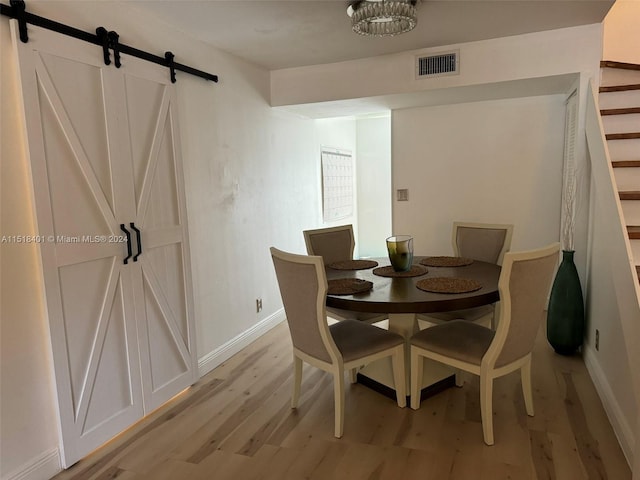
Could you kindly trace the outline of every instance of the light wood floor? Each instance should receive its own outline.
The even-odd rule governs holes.
[[[333,400],[330,376],[305,365],[301,402],[297,411],[289,408],[292,374],[291,347],[287,327],[283,323],[200,380],[195,386],[102,448],[54,478],[58,480],[80,479],[161,480],[247,480],[268,479],[369,480],[540,479],[576,480],[585,479],[630,480],[631,473],[581,358],[556,356],[546,342],[542,328],[534,351],[533,378],[535,417],[526,417],[518,373],[497,380],[494,389],[495,446],[489,447],[482,442],[478,378],[468,375],[462,388],[451,388],[422,402],[421,410],[399,409],[393,401],[361,385],[348,385],[344,438],[333,438]]]

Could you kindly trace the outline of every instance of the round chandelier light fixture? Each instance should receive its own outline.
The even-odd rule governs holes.
[[[417,24],[416,0],[362,0],[353,2],[347,9],[347,13],[351,18],[353,31],[361,35],[382,37],[398,35],[412,30]]]

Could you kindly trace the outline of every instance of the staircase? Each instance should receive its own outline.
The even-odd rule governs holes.
[[[599,106],[620,199],[637,273],[640,279],[640,65],[609,61],[601,61],[601,85],[599,91]]]

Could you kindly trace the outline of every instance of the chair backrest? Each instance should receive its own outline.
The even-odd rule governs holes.
[[[312,256],[298,255],[284,252],[272,247],[271,253],[293,345],[297,349],[317,359],[330,363],[336,362],[341,357],[329,331],[326,316],[325,305],[327,290],[327,282],[323,262],[321,256]]]
[[[481,261],[497,264],[501,264],[505,253],[510,249],[513,230],[513,225],[507,224],[493,224],[458,222],[453,222],[452,240],[454,255]]]
[[[325,265],[340,261],[352,260],[355,246],[352,224],[340,226],[303,231],[308,255],[316,255],[322,257]]]
[[[494,339],[483,359],[490,366],[500,367],[523,357],[532,351],[537,333],[544,318],[551,286],[559,261],[560,243],[555,243],[540,249],[521,252],[506,253],[498,285],[500,297],[498,312],[499,321]]]

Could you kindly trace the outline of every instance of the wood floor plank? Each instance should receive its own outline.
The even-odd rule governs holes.
[[[344,456],[344,446],[339,442],[328,440],[316,439],[312,439],[300,453],[298,457],[293,461],[287,470],[285,478],[298,479],[317,478],[319,479],[332,477],[338,464]]]
[[[309,477],[309,480],[322,480],[334,478],[334,473],[338,465],[347,453],[341,442],[333,441],[327,443],[327,448],[324,454],[318,463],[315,465],[313,470]]]
[[[308,413],[312,409],[314,405],[321,397],[320,392],[326,392],[332,388],[332,380],[330,375],[324,372],[318,370],[309,376],[309,381],[302,383],[306,388],[302,390],[297,409],[292,409],[282,423],[280,423],[267,439],[267,443],[272,445],[281,446],[291,433],[298,430],[301,420],[309,417]]]
[[[199,463],[210,454],[214,452],[223,441],[237,428],[250,417],[254,414],[256,410],[269,395],[275,390],[281,387],[284,382],[291,376],[291,371],[287,369],[281,371],[278,375],[263,382],[266,377],[261,377],[253,393],[248,391],[242,392],[243,398],[234,405],[229,408],[230,411],[219,425],[211,424],[206,424],[198,430],[200,434],[195,442],[195,448],[185,460],[191,463]]]
[[[410,480],[429,480],[448,479],[453,466],[454,451],[444,452],[435,452],[422,450],[410,449],[406,465],[403,471],[403,478]],[[388,480],[396,478],[391,475]]]
[[[140,472],[145,472],[150,464],[159,462],[172,456],[184,460],[172,453],[176,446],[189,444],[194,435],[194,429],[199,430],[202,425],[210,425],[218,420],[220,412],[228,405],[237,403],[235,389],[243,379],[247,385],[255,383],[254,375],[251,371],[260,360],[267,353],[269,349],[262,349],[254,355],[249,356],[233,370],[233,374],[228,379],[221,381],[213,380],[217,387],[211,390],[204,388],[204,393],[192,401],[186,403],[186,409],[162,422],[136,441],[139,445],[134,454],[125,454],[119,462],[125,469]]]
[[[338,480],[367,479],[372,477],[379,469],[381,464],[384,463],[386,456],[383,448],[374,445],[350,443],[346,448],[346,453],[339,462],[333,475],[333,479]]]
[[[601,456],[598,442],[591,433],[588,427],[584,411],[571,377],[570,373],[565,373],[564,376],[567,387],[565,400],[566,410],[573,430],[581,460],[588,474],[588,479],[604,479],[608,478]]]
[[[519,465],[514,465],[507,463],[499,463],[495,464],[489,464],[484,467],[480,474],[479,478],[485,478],[495,480],[540,480],[529,468]]]
[[[577,445],[574,438],[570,438],[553,432],[546,432],[546,435],[551,443],[553,464],[556,478],[560,480],[567,478],[574,478],[577,480],[586,480],[588,477],[585,467],[580,458]],[[631,478],[628,471],[629,476],[622,475],[618,478],[624,479]]]
[[[455,409],[455,393],[461,399],[460,389],[456,388],[452,388],[422,401],[420,410],[415,411],[408,409],[403,410],[403,415],[409,419],[404,419],[401,426],[407,430],[405,431],[398,430],[394,444],[395,445],[418,450],[430,450],[438,443],[442,432],[448,423],[450,412]],[[462,418],[462,414],[458,415],[454,415],[454,418]]]
[[[405,409],[398,408],[395,400],[386,397],[382,397],[377,393],[366,387],[357,384],[347,386],[348,398],[345,414],[345,433],[343,437],[346,441],[357,443],[368,444],[383,446],[392,445],[403,418]]]
[[[116,466],[114,466],[107,469],[97,476],[95,480],[112,480],[116,479],[121,480],[142,480],[141,476],[136,473],[128,471]]]
[[[275,390],[269,398],[264,401],[254,413],[249,421],[242,423],[219,447],[225,450],[234,451],[239,454],[251,456],[261,448],[280,428],[287,429],[286,425],[293,425],[301,416],[297,411],[291,408],[292,375],[281,387]],[[310,369],[309,374],[303,377],[302,387],[303,391],[309,391],[311,386],[315,384],[324,376],[324,372],[314,369]],[[310,398],[305,395],[300,399],[299,406],[303,409],[308,408]]]
[[[185,462],[172,459],[165,459],[157,464],[146,473],[145,480],[174,480],[179,478],[190,479],[195,479],[198,475],[196,467],[192,464]]]
[[[583,371],[572,374],[573,383],[576,390],[576,394],[582,405],[586,420],[586,425],[594,438],[598,439],[599,448],[602,458],[616,458],[618,461],[608,462],[603,462],[608,478],[614,479],[621,478],[625,478],[627,470],[626,465],[626,460],[622,451],[619,446],[616,436],[612,429],[607,417],[599,415],[592,415],[586,412],[603,411],[602,403],[587,372]],[[618,467],[621,465],[625,467],[621,471]]]
[[[247,472],[252,470],[258,462],[256,459],[245,456],[219,450],[217,450],[202,462],[196,465],[190,464],[195,469],[191,472],[192,476],[188,480],[208,480],[216,478],[227,479],[248,480],[248,476]]]
[[[277,447],[275,454],[271,457],[268,463],[260,472],[256,472],[258,475],[255,480],[285,480],[291,478],[287,473],[299,456],[300,452],[295,449]]]
[[[395,402],[360,385],[346,384],[345,430],[341,440],[333,437],[334,401],[331,375],[305,365],[299,406],[294,411],[289,407],[292,375],[291,346],[286,325],[281,324],[201,379],[193,387],[113,441],[54,478],[58,480],[251,480],[464,480],[479,479],[550,480],[631,479],[631,473],[581,357],[563,357],[554,353],[541,332],[535,343],[532,373],[535,417],[525,415],[519,374],[513,373],[495,381],[493,413],[495,446],[486,446],[483,441],[477,376],[465,374],[463,388],[451,388],[423,401],[420,410],[399,409]]]
[[[553,445],[546,432],[530,430],[531,457],[536,473],[537,480],[556,480],[556,469],[554,464]]]

